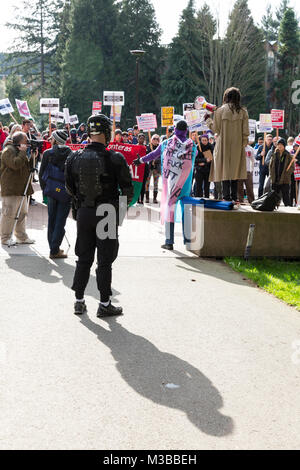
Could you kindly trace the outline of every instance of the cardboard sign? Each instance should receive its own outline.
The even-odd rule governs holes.
[[[79,120],[77,115],[71,115],[73,116],[69,116],[69,120],[71,125],[74,125],[79,124]]]
[[[1,100],[0,101],[0,111],[1,115],[4,115],[9,114],[14,112],[14,110],[8,98],[6,98]]]
[[[275,129],[284,129],[284,118],[285,114],[284,110],[279,110],[273,109],[271,111],[272,127]]]
[[[28,106],[27,101],[23,101],[16,99],[15,98],[16,105],[20,116],[22,117],[29,118],[27,119],[31,118],[31,114]]]
[[[191,111],[186,111],[185,115],[186,119],[190,132],[197,131],[195,130],[200,131],[207,130],[208,128],[204,119],[206,112],[205,110],[193,110]]]
[[[114,103],[121,106],[124,106],[125,102],[124,92],[122,91],[104,91],[103,96],[103,102],[104,106],[110,106]]]
[[[93,104],[92,111],[92,115],[98,115],[102,113],[102,102],[100,101],[94,101]]]
[[[115,122],[121,122],[121,120],[122,106],[118,105],[114,105],[116,106],[111,106],[110,118],[112,122],[114,120],[114,116],[115,118]],[[114,115],[112,114],[115,114],[115,117]]]
[[[272,125],[272,121],[271,114],[260,114],[259,132],[264,133],[272,132],[273,128]]]
[[[52,112],[52,111],[56,112],[55,111],[59,112],[59,99],[50,98],[41,98],[40,101],[40,114],[48,114]]]
[[[249,142],[255,142],[256,132],[256,120],[250,119],[249,120],[249,136],[248,138]]]
[[[162,107],[161,110],[161,127],[166,127],[173,126],[174,124],[174,107]]]
[[[154,131],[157,127],[157,119],[155,114],[149,114],[143,114],[140,116],[138,116],[136,117],[139,130],[148,131]]]

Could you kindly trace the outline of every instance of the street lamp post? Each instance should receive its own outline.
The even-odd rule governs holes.
[[[139,62],[141,58],[145,53],[145,51],[141,50],[131,50],[130,52],[132,55],[136,57],[136,116],[140,115],[139,114]]]

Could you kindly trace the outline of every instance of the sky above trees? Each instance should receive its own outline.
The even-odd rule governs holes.
[[[178,21],[183,9],[187,6],[188,0],[152,0],[156,13],[157,19],[163,31],[162,39],[162,43],[166,44],[170,42],[178,30]],[[5,23],[13,21],[14,15],[14,6],[18,6],[22,5],[22,0],[11,0],[6,2],[5,8],[1,11],[0,26],[0,51],[4,52],[8,50],[10,44],[14,39],[16,33],[4,27]],[[212,12],[216,17],[219,12],[221,35],[225,31],[229,13],[233,6],[235,0],[210,0],[209,4]],[[257,0],[249,0],[248,4],[255,21],[259,23],[268,3],[272,4],[274,8],[279,7],[280,0],[265,1]],[[300,18],[300,7],[299,0],[290,0],[290,6],[294,8]],[[203,5],[204,0],[196,0],[196,7],[199,8]]]

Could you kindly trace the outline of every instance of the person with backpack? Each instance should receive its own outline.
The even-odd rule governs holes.
[[[278,141],[276,149],[272,156],[270,163],[270,174],[272,186],[272,189],[282,196],[283,201],[285,206],[291,206],[290,195],[290,190],[291,176],[294,171],[294,164],[291,165],[293,158],[290,154],[286,149],[286,143],[285,139],[281,138]]]
[[[60,248],[62,242],[65,234],[65,227],[67,218],[71,208],[71,198],[67,193],[65,187],[65,178],[64,174],[66,159],[73,153],[70,148],[65,144],[68,138],[68,134],[61,130],[57,130],[52,133],[50,140],[52,145],[51,149],[45,151],[43,156],[39,175],[40,185],[44,196],[47,196],[48,214],[48,241],[50,249],[50,259],[63,259],[68,257]]]

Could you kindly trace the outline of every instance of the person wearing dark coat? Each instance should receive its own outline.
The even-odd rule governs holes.
[[[195,162],[195,171],[194,175],[195,179],[194,190],[193,192],[195,197],[201,197],[210,198],[210,185],[209,178],[214,147],[209,142],[208,134],[201,135],[200,146],[198,144],[198,151]]]
[[[67,255],[59,248],[65,235],[65,227],[67,218],[70,212],[71,204],[71,199],[67,202],[63,202],[48,196],[47,198],[48,212],[48,241],[50,249],[50,259],[56,259],[67,258]],[[55,166],[64,174],[66,160],[72,153],[71,149],[65,145],[68,138],[68,134],[60,129],[52,133],[51,138],[52,148],[44,152],[39,174],[40,185],[43,192],[46,186],[46,182],[44,178],[45,172],[49,163]]]

